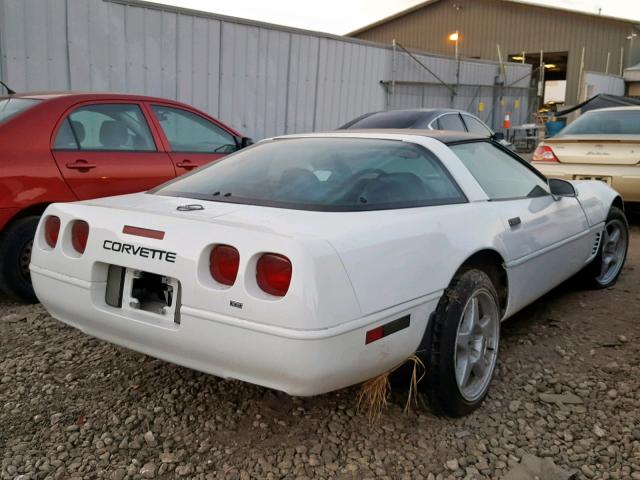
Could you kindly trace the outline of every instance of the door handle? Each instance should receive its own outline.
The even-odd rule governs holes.
[[[176,164],[179,167],[187,169],[192,169],[197,167],[198,165],[195,164],[190,161],[191,160],[186,159]]]
[[[521,224],[521,220],[520,217],[514,217],[507,220],[511,228],[516,227],[516,226]]]
[[[97,167],[97,165],[88,163],[86,160],[79,159],[72,163],[67,163],[65,166],[70,169],[74,169],[82,171],[87,171],[89,170]]]

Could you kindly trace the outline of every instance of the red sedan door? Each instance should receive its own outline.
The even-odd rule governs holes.
[[[52,153],[65,180],[79,199],[86,199],[144,191],[152,188],[174,177],[176,173],[171,160],[167,153],[158,149],[142,109],[138,103],[121,103],[98,102],[79,106],[68,112],[59,125],[53,141]]]
[[[185,173],[200,166],[219,159],[225,155],[237,151],[238,147],[235,136],[215,123],[206,118],[191,111],[173,106],[158,104],[154,104],[150,106],[167,141],[171,157],[173,161],[178,175]]]

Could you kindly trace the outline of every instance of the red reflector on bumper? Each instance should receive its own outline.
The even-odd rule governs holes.
[[[410,314],[405,316],[397,319],[366,332],[365,344],[369,344],[403,329],[408,328],[410,324]]]
[[[384,331],[382,326],[381,326],[369,331],[366,333],[366,337],[365,344],[368,344],[383,338],[384,334]]]
[[[162,240],[165,236],[165,232],[161,231],[132,226],[125,225],[123,229],[123,233],[126,234],[144,237],[149,238]]]

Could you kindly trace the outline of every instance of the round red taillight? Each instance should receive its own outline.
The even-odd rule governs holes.
[[[267,293],[276,296],[284,296],[287,292],[290,285],[292,274],[292,265],[289,259],[285,256],[273,253],[266,253],[259,258],[256,268],[256,276],[257,282],[260,288]]]
[[[212,278],[221,284],[230,286],[234,284],[237,276],[239,266],[240,256],[237,249],[229,245],[220,244],[214,247],[210,254],[210,263],[209,267]]]
[[[46,242],[49,247],[53,248],[56,246],[59,235],[60,227],[60,221],[59,217],[55,216],[48,216],[45,221],[44,230],[44,237]]]
[[[86,248],[87,243],[89,234],[89,226],[87,222],[82,220],[78,220],[73,223],[71,233],[71,238],[73,247],[78,253],[83,254]]]

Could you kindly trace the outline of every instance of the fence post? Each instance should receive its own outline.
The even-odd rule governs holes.
[[[499,94],[498,90],[499,86],[498,81],[499,83],[499,78],[497,75],[494,84],[492,88],[492,104],[490,120],[490,125],[493,130],[497,130],[496,123],[496,113],[499,101]]]
[[[396,39],[394,38],[392,42],[392,60],[391,83],[391,88],[387,90],[387,110],[389,110],[394,102],[396,70]]]

